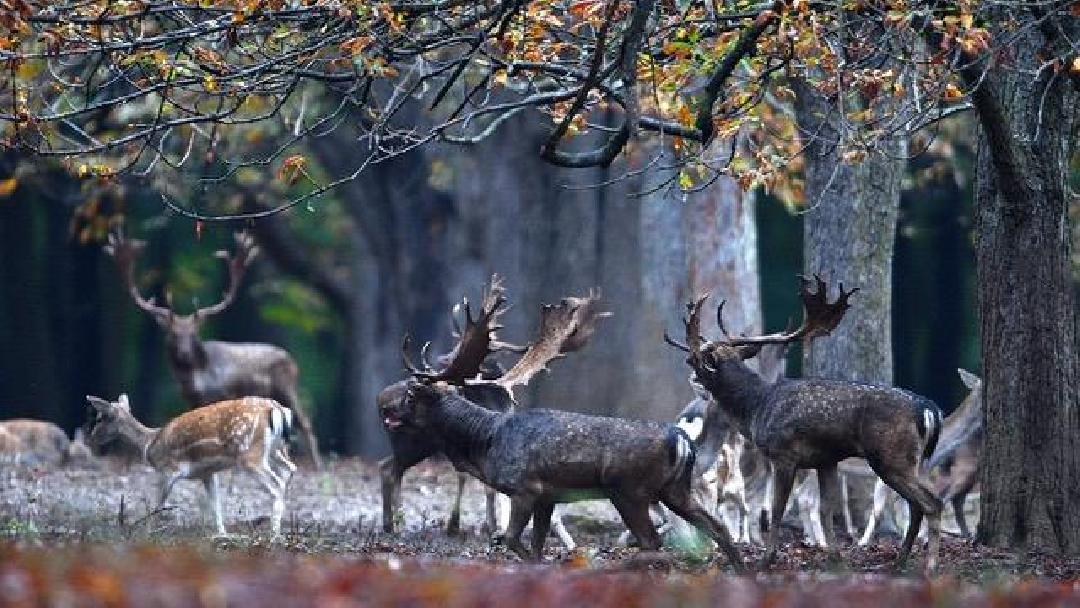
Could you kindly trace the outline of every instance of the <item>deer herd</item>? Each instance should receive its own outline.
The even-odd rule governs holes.
[[[743,570],[744,560],[736,543],[764,542],[763,568],[776,559],[788,503],[793,494],[807,541],[826,548],[830,560],[839,560],[836,520],[859,545],[869,544],[883,523],[905,529],[896,565],[904,565],[926,520],[926,569],[937,566],[944,504],[951,505],[959,534],[970,536],[965,505],[977,480],[983,429],[981,381],[971,373],[959,370],[970,396],[947,418],[931,400],[897,388],[818,378],[785,378],[783,362],[787,346],[828,336],[845,317],[854,288],[830,301],[824,280],[800,278],[803,321],[796,329],[764,335],[729,335],[724,328],[722,300],[715,311],[720,336],[709,339],[700,331],[707,294],[687,304],[682,341],[665,334],[664,341],[684,353],[694,398],[671,424],[571,413],[577,403],[558,403],[559,409],[518,408],[516,394],[551,363],[584,347],[606,316],[596,292],[541,307],[536,339],[522,347],[498,339],[508,299],[499,277],[492,277],[475,312],[467,299],[453,310],[455,343],[449,352],[430,360],[428,343],[420,351],[421,365],[414,364],[408,335],[402,341],[405,376],[379,392],[376,405],[393,453],[380,463],[384,531],[393,533],[400,508],[403,472],[434,455],[446,458],[459,473],[447,529],[453,534],[460,530],[462,491],[469,476],[487,486],[485,528],[523,559],[541,559],[549,529],[571,550],[576,544],[561,518],[559,504],[590,499],[609,500],[627,528],[620,542],[635,543],[644,550],[659,549],[665,529],[698,530],[721,550],[734,569]],[[258,251],[250,235],[237,234],[235,254],[217,253],[227,265],[229,282],[220,302],[185,315],[140,295],[134,266],[145,244],[113,233],[105,247],[136,306],[150,316],[164,333],[168,366],[191,410],[154,429],[135,420],[126,394],[113,401],[88,395],[88,421],[72,441],[56,424],[31,420],[0,421],[0,462],[36,465],[93,461],[91,454],[123,451],[159,473],[158,504],[163,505],[179,479],[201,480],[207,495],[207,515],[218,535],[226,534],[217,473],[234,468],[247,474],[272,498],[271,534],[279,536],[289,482],[296,469],[287,448],[294,420],[307,457],[315,468],[322,468],[313,428],[298,399],[298,367],[287,351],[272,345],[201,340],[201,322],[226,310],[236,298],[245,270]],[[870,495],[874,495],[862,533],[855,529],[853,494]],[[519,357],[507,370],[500,363],[508,352]],[[520,539],[531,521],[531,546]]]

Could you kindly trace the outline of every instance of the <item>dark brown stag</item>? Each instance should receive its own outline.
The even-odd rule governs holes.
[[[555,343],[525,358],[496,381],[473,380],[490,350],[490,332],[501,303],[481,319],[482,330],[463,342],[446,369],[454,371],[437,373],[415,370],[406,387],[404,397],[383,411],[398,424],[441,438],[445,454],[457,468],[468,472],[511,498],[511,515],[506,544],[521,557],[540,560],[555,504],[586,499],[609,499],[644,549],[657,549],[661,540],[649,517],[649,504],[660,502],[713,538],[737,568],[743,563],[724,526],[693,498],[690,487],[695,449],[685,433],[673,425],[585,415],[565,411],[538,409],[498,412],[476,404],[483,394],[490,400],[512,402],[512,388],[522,385],[565,347]],[[588,337],[579,325],[559,320],[573,318],[581,305],[591,301],[568,297],[558,306],[543,309],[541,335],[546,327],[570,327],[562,344],[578,344]],[[527,549],[519,538],[530,518],[533,523],[532,550]]]
[[[506,301],[505,292],[499,277],[493,276],[482,300],[479,315],[475,320],[468,300],[464,299],[459,307],[464,315],[464,327],[460,326],[452,315],[457,340],[452,351],[438,358],[437,367],[433,367],[424,356],[424,369],[417,368],[403,352],[406,369],[414,375],[435,380],[457,377],[477,376],[513,387],[525,384],[552,361],[584,347],[598,320],[609,315],[597,309],[598,298],[593,293],[584,298],[566,298],[557,306],[544,306],[541,310],[540,328],[538,339],[527,347],[521,347],[498,340],[495,333],[499,329],[498,318]],[[419,462],[445,451],[440,437],[401,424],[390,413],[405,396],[408,381],[403,380],[386,387],[377,398],[380,414],[390,439],[392,455],[380,462],[383,500],[383,529],[390,533],[394,528],[394,513],[400,509],[400,489],[403,473]],[[510,401],[482,389],[467,389],[475,402],[496,411],[507,411],[512,405]],[[460,525],[460,503],[467,473],[460,473],[456,496],[447,525],[448,532],[456,533]],[[510,370],[505,373],[491,355],[499,352],[519,352],[523,355]],[[488,488],[487,525],[490,531],[499,532],[494,509],[494,492]],[[571,548],[574,543],[557,518],[555,528],[564,544]],[[470,367],[479,357],[481,362],[475,374]]]
[[[228,265],[229,283],[221,300],[212,306],[202,307],[187,315],[177,314],[169,301],[166,306],[159,306],[152,297],[148,299],[141,295],[135,277],[135,262],[146,245],[143,241],[126,239],[119,233],[112,233],[104,250],[116,263],[130,295],[137,306],[152,317],[164,331],[169,368],[180,386],[182,397],[193,407],[248,396],[273,398],[293,411],[313,463],[321,468],[317,443],[309,419],[300,406],[297,393],[298,367],[289,353],[280,347],[261,343],[235,343],[200,339],[199,332],[203,320],[226,310],[234,301],[246,270],[258,251],[253,238],[245,233],[236,233],[236,252],[232,255],[222,250],[215,254]]]
[[[815,276],[816,283],[801,278],[800,296],[804,307],[803,324],[795,330],[754,337],[739,336],[707,341],[700,334],[700,314],[707,295],[688,305],[685,346],[667,337],[668,342],[689,353],[687,360],[699,382],[717,399],[745,436],[773,463],[775,487],[767,548],[761,564],[766,567],[775,558],[780,524],[798,469],[816,469],[819,476],[822,524],[833,558],[837,558],[832,511],[838,503],[837,463],[848,457],[864,457],[879,477],[908,501],[913,516],[897,561],[900,566],[907,560],[924,514],[929,522],[930,536],[927,569],[935,568],[939,542],[941,503],[919,476],[920,468],[933,452],[942,424],[941,411],[929,400],[904,390],[843,381],[819,379],[783,379],[771,385],[748,368],[743,360],[756,356],[764,344],[782,344],[828,335],[838,324],[849,307],[848,299],[855,290],[845,292],[841,284],[839,299],[828,303],[826,284]],[[717,311],[719,327],[723,331],[722,302]]]

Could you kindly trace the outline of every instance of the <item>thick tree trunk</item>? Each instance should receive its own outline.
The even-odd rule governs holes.
[[[637,357],[641,390],[650,395],[666,395],[653,408],[659,410],[659,417],[673,418],[691,397],[686,379],[689,372],[682,355],[662,341],[664,329],[681,338],[685,304],[693,296],[706,292],[711,294],[710,305],[715,306],[725,299],[725,327],[733,334],[760,332],[763,325],[754,203],[754,195],[742,191],[733,179],[722,177],[700,192],[683,194],[666,189],[646,197],[641,203],[641,225],[643,309],[639,322],[642,327]],[[703,333],[707,336],[718,336],[714,314],[703,317]],[[654,171],[644,186],[649,189],[671,176]],[[726,149],[726,142],[716,147]]]
[[[860,289],[843,321],[830,336],[816,340],[804,355],[804,375],[892,385],[893,375],[891,325],[892,261],[902,178],[905,166],[906,143],[895,140],[883,144],[884,149],[859,164],[846,164],[840,157],[836,130],[825,118],[831,112],[822,98],[803,84],[799,87],[795,113],[803,133],[818,135],[809,141],[805,154],[806,170],[806,211],[804,219],[804,266],[807,277],[818,272],[830,285],[834,294],[838,283]]]
[[[995,546],[1073,554],[1080,553],[1080,380],[1078,373],[1076,321],[1069,268],[1070,241],[1067,214],[1068,163],[1080,99],[1075,85],[1047,70],[1038,71],[1040,79],[1033,82],[1029,75],[1037,72],[1041,53],[1050,43],[1039,28],[1031,27],[1014,49],[1009,67],[992,69],[973,99],[982,129],[977,170],[978,187],[976,195],[978,288],[987,435],[982,472],[981,516],[977,540]]]

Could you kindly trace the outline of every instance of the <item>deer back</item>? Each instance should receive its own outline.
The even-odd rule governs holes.
[[[272,399],[257,397],[246,397],[200,407],[178,416],[162,427],[147,449],[147,459],[156,467],[186,463],[220,462],[221,466],[231,466],[239,459],[253,453],[261,453],[267,442],[282,435],[286,426],[288,413],[281,405]]]
[[[69,442],[67,435],[59,426],[50,422],[30,419],[13,419],[0,423],[3,428],[11,434],[18,438],[23,453],[36,461],[55,464],[62,462],[67,451]]]

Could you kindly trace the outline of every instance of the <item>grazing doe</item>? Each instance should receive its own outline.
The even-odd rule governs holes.
[[[284,496],[287,485],[296,467],[288,458],[285,440],[291,424],[291,411],[272,399],[257,397],[248,397],[220,402],[194,409],[175,418],[161,428],[149,428],[141,424],[131,413],[127,396],[122,394],[115,403],[93,396],[86,396],[90,406],[90,418],[87,425],[88,444],[96,454],[106,445],[117,443],[140,452],[145,462],[157,470],[160,476],[158,508],[163,506],[173,486],[181,479],[199,479],[208,493],[208,505],[217,535],[226,535],[219,491],[217,473],[236,467],[250,474],[272,498],[271,533],[279,536],[284,507]]]
[[[32,419],[11,419],[0,422],[0,430],[12,437],[4,440],[9,461],[25,465],[59,465],[65,463],[70,441],[63,429],[51,422]]]
[[[511,498],[511,512],[506,545],[524,559],[541,559],[555,504],[588,499],[609,499],[640,543],[646,549],[659,549],[660,538],[649,517],[649,505],[658,501],[714,539],[738,569],[744,564],[724,526],[693,498],[690,486],[695,448],[684,432],[676,426],[542,409],[498,412],[479,406],[466,396],[487,392],[495,398],[513,402],[512,390],[544,367],[520,364],[496,381],[472,381],[489,350],[495,312],[502,306],[501,297],[494,308],[484,311],[478,323],[480,329],[463,340],[446,369],[437,373],[415,371],[406,386],[405,398],[387,408],[384,413],[399,423],[439,436],[450,461]],[[543,308],[541,327],[561,326],[560,318],[574,317],[587,300],[566,297],[559,306]],[[587,337],[587,328],[571,323],[567,339],[571,345]],[[533,524],[531,553],[519,539],[530,518]],[[536,360],[550,360],[549,353],[537,352]]]
[[[480,367],[480,377],[487,380],[507,379],[517,385],[524,385],[550,362],[584,346],[594,330],[595,323],[608,314],[597,311],[595,294],[585,298],[567,298],[561,306],[573,306],[573,314],[551,314],[546,306],[541,312],[540,336],[525,348],[494,339],[498,314],[506,296],[499,277],[493,276],[482,300],[479,319],[474,319],[467,298],[460,305],[465,317],[464,329],[457,324],[456,317],[452,315],[457,341],[451,352],[439,357],[436,370],[424,357],[425,370],[419,370],[405,357],[406,371],[437,376],[448,371],[456,354],[469,344],[484,339],[475,337],[478,332],[489,332],[488,352]],[[444,452],[441,438],[403,425],[387,412],[405,396],[407,381],[402,380],[386,387],[377,398],[381,418],[390,438],[392,455],[380,462],[382,482],[384,532],[393,532],[395,512],[400,509],[400,486],[404,471],[430,457]],[[468,473],[459,472],[456,496],[447,525],[448,533],[456,533],[460,526],[460,507],[463,489]],[[487,527],[493,533],[504,532],[508,523],[495,516],[495,491],[487,487]],[[491,399],[491,393],[480,392],[470,396],[475,402],[495,411],[507,411],[513,404],[505,399]],[[502,351],[519,352],[523,355],[510,370],[505,372],[489,355]],[[573,550],[575,544],[557,513],[553,519],[553,527],[563,544]]]
[[[944,502],[951,505],[960,534],[965,537],[971,536],[964,510],[967,497],[977,482],[983,438],[982,391],[982,382],[979,377],[963,369],[958,369],[959,376],[970,392],[964,400],[945,420],[938,445],[928,463],[928,471],[935,495]],[[870,543],[878,523],[887,509],[895,515],[895,494],[879,481],[875,484],[873,506],[864,532],[858,544],[864,546]]]
[[[879,476],[908,500],[913,516],[896,564],[905,564],[924,514],[930,526],[930,544],[927,569],[935,569],[939,545],[941,503],[919,477],[920,466],[932,454],[941,428],[941,411],[929,400],[904,390],[843,381],[807,378],[787,379],[770,385],[743,363],[767,344],[785,344],[829,334],[842,319],[853,291],[845,292],[841,286],[838,301],[829,304],[825,282],[816,277],[817,291],[811,291],[811,282],[802,277],[800,292],[805,314],[801,326],[795,330],[759,336],[726,337],[708,342],[700,334],[700,314],[707,295],[687,305],[686,344],[680,344],[666,335],[667,341],[688,353],[687,361],[697,378],[735,422],[738,428],[773,464],[774,489],[771,522],[762,567],[775,560],[780,524],[798,469],[817,469],[821,495],[821,519],[833,559],[838,558],[833,530],[833,508],[838,498],[837,464],[847,457],[864,457]],[[718,324],[723,332],[722,302],[717,310]]]
[[[259,251],[252,237],[244,232],[235,234],[237,249],[234,256],[220,250],[216,255],[227,263],[229,274],[229,284],[221,301],[211,306],[203,307],[188,315],[176,314],[169,301],[167,306],[158,306],[153,298],[147,299],[140,294],[134,275],[134,264],[146,244],[142,241],[126,239],[118,233],[112,233],[104,250],[118,266],[131,298],[140,309],[149,314],[164,331],[169,368],[180,386],[182,397],[193,407],[248,396],[259,396],[274,399],[290,409],[294,413],[310,458],[317,468],[322,468],[317,443],[308,417],[300,406],[297,391],[299,368],[289,353],[280,347],[261,343],[234,343],[199,339],[201,323],[207,318],[225,311],[234,301],[246,270]]]

